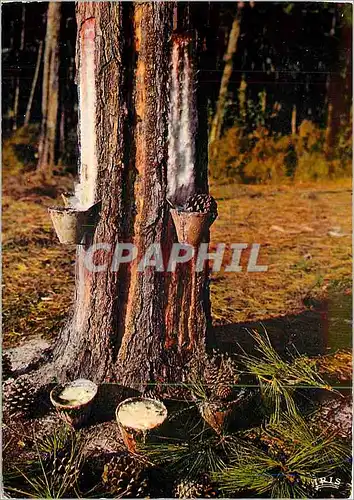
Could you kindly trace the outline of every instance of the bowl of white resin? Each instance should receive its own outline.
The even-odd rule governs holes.
[[[134,452],[136,449],[136,440],[140,435],[144,440],[148,432],[160,426],[165,420],[167,416],[167,410],[164,404],[160,401],[155,399],[140,397],[136,397],[132,398],[129,398],[121,402],[116,409],[116,419],[122,435],[123,440],[129,451]]]
[[[92,408],[92,403],[97,393],[98,387],[94,382],[86,379],[78,379],[65,384],[60,384],[54,387],[50,393],[50,400],[61,416],[67,423],[74,427],[77,427],[81,425],[87,420]]]

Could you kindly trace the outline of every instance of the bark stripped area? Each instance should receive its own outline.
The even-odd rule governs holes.
[[[97,155],[96,120],[92,118],[96,115],[97,104],[96,91],[95,62],[95,46],[97,35],[96,21],[95,17],[90,17],[84,20],[80,28],[79,39],[79,55],[80,59],[79,70],[79,101],[80,141],[81,155],[79,169],[79,174],[80,182],[76,187],[76,195],[82,208],[87,208],[94,204],[96,200],[97,160]]]
[[[171,86],[169,120],[169,135],[168,140],[169,144],[168,157],[168,196],[171,202],[177,205],[183,205],[189,196],[195,193],[195,138],[197,130],[197,116],[195,92],[196,88],[195,53],[195,41],[192,35],[180,34],[173,34],[172,43]]]
[[[48,6],[47,23],[47,27],[45,43],[43,77],[42,102],[42,115],[41,134],[38,149],[39,160],[38,161],[38,169],[45,171],[51,172],[55,162],[56,141],[57,133],[58,103],[59,81],[59,43],[61,15],[61,2],[49,2]]]
[[[169,124],[168,171],[168,196],[170,201],[177,205],[183,205],[189,196],[195,193],[198,189],[202,191],[204,186],[197,184],[196,174],[197,157],[196,153],[198,125],[198,115],[196,95],[197,84],[196,75],[196,38],[190,34],[176,32],[172,38],[171,88],[170,101]],[[165,313],[166,334],[165,343],[166,350],[176,349],[182,359],[186,359],[186,354],[196,353],[204,348],[207,325],[209,319],[208,310],[207,279],[206,268],[201,272],[196,273],[195,267],[198,249],[196,245],[193,261],[183,264],[178,264],[175,271],[170,277],[167,290],[168,302]],[[171,227],[170,240],[177,241]],[[209,242],[209,233],[200,242]]]
[[[177,156],[176,169],[182,171],[190,195],[199,189],[205,192],[207,162],[197,158],[197,148],[207,151],[206,142],[201,144],[199,138],[206,137],[207,121],[197,124],[198,111],[194,94],[197,67],[196,44],[192,37],[179,37],[178,61],[173,61],[172,38],[174,5],[168,2],[128,3],[78,3],[77,72],[80,100],[80,145],[81,149],[80,182],[76,194],[81,208],[100,201],[101,209],[94,239],[77,250],[75,307],[71,320],[62,334],[54,351],[53,365],[56,377],[61,380],[85,377],[97,382],[110,381],[141,389],[149,382],[179,382],[183,377],[186,361],[197,351],[204,349],[208,320],[208,282],[205,268],[201,273],[194,273],[194,262],[178,266],[175,272],[158,272],[150,265],[142,272],[137,266],[151,244],[161,246],[166,270],[171,248],[177,239],[166,199],[169,188],[176,180],[168,169],[169,147],[169,130],[177,130],[180,152],[184,141],[189,149],[187,166],[185,156]],[[171,67],[175,63],[185,74],[179,85],[178,105],[184,118],[184,129],[172,127],[171,97]],[[118,271],[111,268],[112,255],[118,242],[131,242],[138,248],[138,257],[131,265],[121,264]],[[105,247],[95,252],[94,263],[110,263],[104,271],[88,272],[85,262],[91,243],[111,245],[110,251]]]

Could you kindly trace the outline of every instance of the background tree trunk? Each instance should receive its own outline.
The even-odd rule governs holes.
[[[59,66],[60,62],[59,55],[60,24],[61,20],[61,2],[49,2],[48,6],[46,36],[45,43],[42,94],[42,116],[41,133],[38,150],[39,159],[37,169],[50,174],[55,164],[56,158],[56,148],[58,121],[59,78]]]
[[[345,57],[337,59],[333,65],[332,72],[328,75],[327,88],[327,100],[328,104],[327,111],[327,120],[325,138],[325,153],[328,160],[333,159],[334,150],[338,142],[338,137],[344,126],[349,125],[352,94],[352,74],[351,70],[352,60],[351,56],[352,40],[352,25],[346,20],[341,20],[341,26],[337,27],[338,21],[344,14],[343,10],[348,7],[345,5],[337,7],[332,20],[331,36],[335,36],[339,47],[338,54],[345,54]]]
[[[295,136],[297,133],[297,110],[296,105],[293,105],[291,117],[291,132],[292,136]]]
[[[13,131],[17,130],[18,120],[18,111],[20,99],[20,78],[19,75],[16,79],[15,90],[14,102],[13,117]],[[25,33],[26,8],[24,3],[22,7],[21,26],[21,30],[20,45],[18,53],[19,60],[24,50]]]
[[[100,272],[89,272],[84,263],[90,245],[78,246],[75,307],[73,315],[55,350],[56,375],[61,379],[86,376],[96,381],[118,381],[128,386],[142,388],[149,382],[178,382],[182,380],[186,361],[195,353],[204,351],[209,315],[209,291],[206,268],[196,275],[192,264],[178,267],[175,273],[157,272],[151,266],[139,273],[138,263],[152,243],[161,246],[166,265],[171,245],[178,240],[170,218],[166,196],[177,189],[174,180],[183,172],[187,189],[185,196],[207,189],[207,158],[205,154],[197,162],[196,151],[207,148],[207,121],[198,121],[200,102],[190,93],[195,90],[197,67],[196,49],[199,45],[193,36],[180,34],[172,37],[174,4],[169,2],[131,3],[79,3],[77,7],[77,61],[79,92],[80,134],[80,184],[76,192],[81,206],[88,207],[100,200],[102,209],[93,242],[113,245],[110,251],[95,252],[95,261],[110,262],[117,242],[131,242],[138,248],[138,258],[128,267],[122,264],[117,272],[108,267]],[[171,164],[168,137],[169,129],[178,144],[180,133],[187,133],[186,143],[189,148],[189,169],[177,160]],[[184,115],[185,130],[174,130],[171,124],[176,104],[169,89],[178,86],[179,112]],[[177,43],[182,46],[176,68],[184,62],[183,78],[171,82],[172,52]]]
[[[37,83],[42,57],[43,45],[43,41],[39,41],[38,52],[37,60],[36,64],[35,71],[32,83],[30,95],[28,101],[25,117],[24,122],[24,126],[28,126],[30,119],[33,100],[33,99]]]
[[[221,137],[223,123],[226,107],[229,83],[233,69],[233,59],[235,52],[236,54],[238,40],[240,35],[241,19],[241,15],[243,6],[243,2],[238,2],[237,11],[232,26],[229,37],[227,49],[224,58],[225,65],[219,91],[219,95],[214,116],[213,119],[210,132],[209,145],[209,150],[210,160],[213,161],[217,156],[217,142]]]
[[[77,165],[77,154],[73,142],[73,131],[77,129],[77,90],[74,84],[75,74],[75,42],[71,33],[76,32],[76,19],[72,16],[70,5],[62,5],[62,20],[60,37],[66,42],[60,44],[60,62],[61,60],[59,75],[59,92],[58,143],[58,156],[62,163],[66,165]]]

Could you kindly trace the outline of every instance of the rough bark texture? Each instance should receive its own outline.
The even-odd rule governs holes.
[[[134,184],[134,194],[136,214],[132,229],[132,241],[138,249],[138,258],[142,257],[148,247],[153,243],[164,245],[167,238],[166,230],[168,215],[166,200],[167,182],[167,133],[168,95],[170,53],[168,40],[171,34],[173,6],[167,3],[142,3],[135,5],[134,16],[134,41],[136,57],[136,77],[135,100],[136,123],[135,134],[135,162],[136,176]],[[163,363],[162,359],[164,331],[164,274],[148,267],[144,272],[137,272],[137,260],[131,268],[125,318],[125,326],[118,354],[117,372],[129,383],[155,379]]]
[[[210,133],[209,146],[210,148],[209,153],[212,160],[217,157],[217,142],[221,137],[223,121],[225,113],[229,83],[233,69],[233,58],[237,49],[237,45],[240,34],[241,18],[243,3],[239,1],[236,15],[233,22],[229,37],[227,49],[224,58],[225,63],[216,109],[212,123]]]
[[[39,157],[37,169],[50,173],[55,163],[55,156],[57,132],[58,112],[59,86],[59,43],[61,12],[61,2],[49,2],[48,6],[46,35],[44,57],[43,80],[42,91],[42,116],[41,133],[38,151]]]
[[[100,219],[95,232],[94,242],[113,244],[123,240],[123,222],[128,213],[123,201],[123,186],[128,166],[125,161],[125,142],[130,140],[125,136],[127,103],[124,93],[123,68],[122,56],[124,39],[122,6],[118,3],[80,3],[77,7],[78,34],[77,39],[77,80],[79,88],[81,130],[79,134],[81,145],[80,177],[82,181],[81,204],[86,205],[101,199],[101,210]],[[90,272],[84,264],[85,256],[91,242],[84,246],[78,246],[76,270],[76,293],[74,314],[58,346],[58,373],[63,380],[80,374],[99,381],[103,380],[113,367],[113,346],[117,325],[117,317],[120,304],[118,273],[112,273],[109,268],[104,272]],[[97,168],[100,174],[97,180]],[[92,88],[99,94],[91,92]]]
[[[147,382],[181,382],[186,361],[196,352],[204,350],[209,316],[208,282],[206,269],[194,274],[194,263],[179,266],[175,273],[157,272],[151,266],[140,272],[137,265],[150,244],[161,245],[164,260],[167,265],[170,247],[177,239],[166,201],[169,179],[167,173],[168,145],[168,121],[170,115],[171,63],[174,4],[169,2],[133,3],[79,3],[77,7],[77,77],[79,86],[81,159],[80,170],[80,185],[77,191],[80,204],[88,206],[100,200],[101,210],[93,241],[112,245],[112,250],[95,253],[95,262],[110,262],[117,242],[131,242],[138,248],[138,257],[130,266],[121,265],[118,271],[112,271],[111,266],[99,272],[89,272],[84,263],[91,241],[77,249],[76,299],[72,319],[61,336],[54,352],[55,375],[61,380],[81,376],[97,381],[117,381],[131,387],[143,388]],[[203,165],[194,155],[194,170],[198,166],[194,190],[206,191],[207,165],[205,153]],[[207,120],[198,123],[194,150],[207,149]],[[193,72],[197,72],[196,59],[193,55]]]

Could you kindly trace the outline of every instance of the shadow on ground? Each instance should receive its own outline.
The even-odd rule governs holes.
[[[266,319],[262,321],[237,323],[215,326],[213,330],[212,341],[221,350],[235,353],[239,353],[243,350],[249,353],[254,353],[254,341],[251,335],[253,330],[267,333],[275,350],[281,354],[292,353],[296,350],[303,355],[314,356],[326,354],[329,348],[328,327],[329,323],[328,318],[328,305],[326,301],[318,302],[313,310],[306,310],[298,314],[284,316]]]

